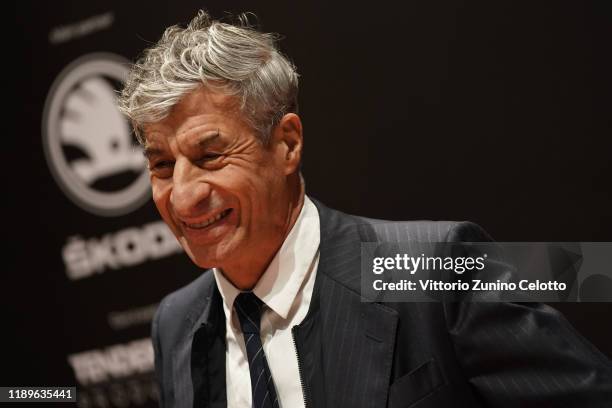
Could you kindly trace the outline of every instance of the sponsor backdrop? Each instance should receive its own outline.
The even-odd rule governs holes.
[[[302,77],[300,101],[306,140],[304,172],[310,194],[341,210],[373,217],[396,219],[469,219],[482,225],[500,241],[611,241],[610,124],[610,12],[588,3],[545,1],[493,5],[488,2],[441,1],[389,3],[331,5],[321,2],[271,2],[261,5],[220,2],[57,2],[36,4],[19,1],[16,17],[19,38],[15,42],[18,50],[16,81],[4,80],[18,89],[17,134],[7,136],[19,146],[9,154],[8,197],[15,204],[5,214],[5,231],[11,244],[3,300],[8,320],[4,328],[2,385],[77,385],[80,407],[155,407],[157,395],[152,379],[152,351],[149,339],[149,322],[162,296],[199,276],[159,217],[151,201],[143,159],[128,126],[115,107],[114,98],[126,74],[126,65],[170,23],[185,22],[202,6],[220,17],[226,11],[255,11],[264,30],[283,33],[282,49],[294,60]],[[558,304],[575,326],[610,356],[609,304]]]

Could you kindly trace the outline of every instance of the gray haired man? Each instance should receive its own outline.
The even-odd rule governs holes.
[[[156,313],[152,333],[157,374],[163,407],[403,407],[604,407],[612,401],[612,371],[608,360],[571,329],[558,313],[543,305],[524,304],[416,303],[386,304],[362,301],[360,290],[360,251],[362,242],[399,241],[446,242],[487,240],[486,234],[474,224],[451,222],[385,222],[348,215],[331,209],[305,195],[300,169],[303,144],[302,124],[297,112],[298,77],[294,67],[276,48],[274,35],[262,33],[244,23],[235,25],[214,21],[201,10],[186,28],[171,26],[133,67],[120,99],[120,109],[130,118],[148,159],[154,200],[158,210],[194,263],[207,270],[191,284],[165,297]]]

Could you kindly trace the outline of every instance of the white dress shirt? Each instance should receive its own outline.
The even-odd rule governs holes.
[[[252,291],[266,306],[262,314],[260,334],[267,361],[275,383],[280,407],[285,408],[304,407],[304,398],[300,380],[296,350],[291,330],[293,326],[300,324],[306,315],[310,305],[319,258],[320,228],[318,211],[310,199],[305,195],[303,206],[295,223],[281,247]],[[225,277],[220,269],[214,269],[214,276],[223,300],[223,306],[226,319],[226,387],[228,408],[243,408],[251,406],[251,381],[246,350],[237,315],[233,310],[234,300],[240,291]]]

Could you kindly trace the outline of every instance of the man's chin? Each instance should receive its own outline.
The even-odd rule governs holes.
[[[193,263],[200,268],[204,269],[208,269],[216,267],[220,267],[219,263],[207,256],[195,255],[187,251],[188,254]]]
[[[223,260],[228,258],[224,255],[225,251],[215,245],[208,248],[203,252],[201,248],[195,249],[190,247],[184,244],[183,247],[190,258],[195,265],[199,267],[204,269],[217,268],[223,268]]]

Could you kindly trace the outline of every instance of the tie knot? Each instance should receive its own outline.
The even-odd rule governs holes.
[[[238,316],[243,333],[255,333],[259,334],[260,330],[260,323],[263,303],[256,295],[251,292],[243,292],[237,296],[234,303],[234,307]]]

